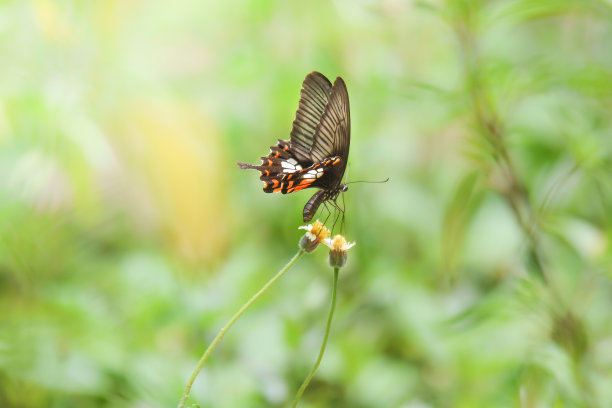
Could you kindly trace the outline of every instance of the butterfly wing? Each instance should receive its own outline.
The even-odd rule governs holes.
[[[342,161],[340,165],[333,168],[333,172],[326,177],[327,184],[325,188],[332,189],[339,185],[345,170],[347,163],[350,145],[350,108],[347,88],[342,78],[338,77],[335,81],[329,96],[328,103],[315,132],[313,143],[310,153],[310,156],[313,162],[320,162],[329,157],[335,156],[339,156]]]
[[[307,161],[314,162],[311,156],[311,152],[315,138],[315,134],[318,126],[326,110],[328,104],[329,96],[332,90],[332,83],[322,74],[316,71],[307,75],[303,82],[298,109],[294,120],[290,138],[291,148],[297,158],[301,161]],[[318,160],[320,162],[324,158],[334,156],[328,155]]]
[[[257,165],[245,163],[238,163],[238,167],[242,169],[253,169],[259,171],[259,179],[264,182],[264,191],[267,193],[280,193],[284,194],[291,193],[310,187],[321,187],[325,184],[324,180],[329,174],[333,174],[339,166],[343,166],[340,156],[330,157],[321,162],[308,165],[311,162],[302,162],[295,156],[286,140],[279,140],[277,146],[272,146],[268,155],[261,158],[261,164]]]
[[[290,139],[292,152],[302,161],[321,162],[325,159],[334,156],[340,156],[345,162],[348,157],[350,142],[350,113],[348,93],[346,86],[341,77],[337,77],[333,85],[323,74],[315,71],[307,75],[302,85],[299,105],[293,125]]]
[[[238,166],[243,169],[254,169],[260,172],[260,178],[264,183],[264,192],[269,193],[277,192],[284,194],[290,193],[310,187],[317,187],[321,186],[321,180],[329,174],[334,172],[336,167],[341,166],[342,161],[339,156],[329,158],[319,163],[315,163],[307,167],[302,165],[290,151],[287,141],[280,140],[277,145],[271,147],[271,151],[269,155],[261,158],[261,165],[253,165],[245,163],[238,163]]]
[[[311,165],[311,161],[302,162],[298,159],[292,150],[288,141],[284,140],[279,140],[277,145],[270,147],[269,155],[261,157],[261,165],[253,165],[246,163],[237,163],[240,168],[245,169],[253,169],[259,171],[260,175],[260,180],[264,182],[264,192],[268,193],[277,192],[281,192],[283,179],[287,176],[291,175],[296,172],[298,172]],[[292,191],[285,191],[282,193],[292,192]]]

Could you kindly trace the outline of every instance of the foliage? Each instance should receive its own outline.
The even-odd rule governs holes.
[[[312,70],[345,78],[351,99],[352,136],[349,180],[392,178],[387,184],[353,184],[345,195],[347,238],[357,243],[340,275],[336,312],[325,357],[302,400],[301,407],[604,407],[612,402],[612,248],[612,118],[612,52],[612,6],[603,0],[557,1],[544,0],[288,1],[268,0],[145,2],[112,0],[101,2],[35,0],[3,2],[0,6],[0,44],[5,68],[0,71],[0,370],[0,407],[174,407],[201,353],[226,320],[295,253],[306,192],[285,196],[263,194],[255,176],[238,170],[235,161],[253,162],[279,139],[288,137],[303,77]],[[322,249],[304,258],[239,320],[215,351],[192,389],[192,401],[203,407],[286,407],[315,361],[327,316],[332,276]]]

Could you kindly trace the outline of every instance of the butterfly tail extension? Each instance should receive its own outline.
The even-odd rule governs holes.
[[[237,164],[239,168],[244,169],[257,169],[259,166],[249,164],[240,162],[237,163]]]

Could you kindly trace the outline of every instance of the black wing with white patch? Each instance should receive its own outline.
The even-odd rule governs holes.
[[[290,140],[279,140],[277,145],[271,147],[268,155],[261,158],[261,165],[238,163],[241,169],[254,169],[260,171],[260,178],[264,183],[264,191],[268,193],[277,192],[284,194],[310,187],[320,188],[304,207],[303,218],[306,223],[314,216],[319,206],[327,200],[335,200],[340,192],[346,191],[346,185],[340,184],[347,165],[350,143],[350,114],[347,88],[342,78],[338,77],[333,84],[320,72],[311,72],[303,81],[299,104],[293,124]]]
[[[260,165],[253,165],[245,163],[237,163],[240,168],[245,169],[254,169],[260,172],[260,178],[264,183],[264,191],[267,193],[278,192],[284,194],[290,193],[309,187],[324,187],[327,183],[328,174],[334,174],[334,169],[341,165],[342,161],[340,157],[331,157],[319,163],[301,162],[294,156],[290,148],[289,142],[285,140],[279,140],[277,145],[271,147],[269,155],[262,157]]]

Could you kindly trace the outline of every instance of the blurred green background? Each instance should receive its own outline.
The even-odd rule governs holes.
[[[337,309],[327,353],[300,407],[612,407],[612,4],[606,0],[554,1],[262,0],[210,1],[14,1],[0,2],[0,407],[175,407],[200,354],[231,315],[296,252],[302,208],[312,190],[285,196],[263,194],[257,173],[238,170],[235,161],[256,162],[278,138],[288,138],[304,75],[314,70],[346,80],[351,99],[352,129],[349,180],[392,178],[388,184],[353,184],[345,195],[347,239],[358,242],[341,274]],[[332,274],[323,248],[304,258],[248,311],[217,348],[193,387],[191,401],[206,407],[286,407],[316,358],[328,310]]]

